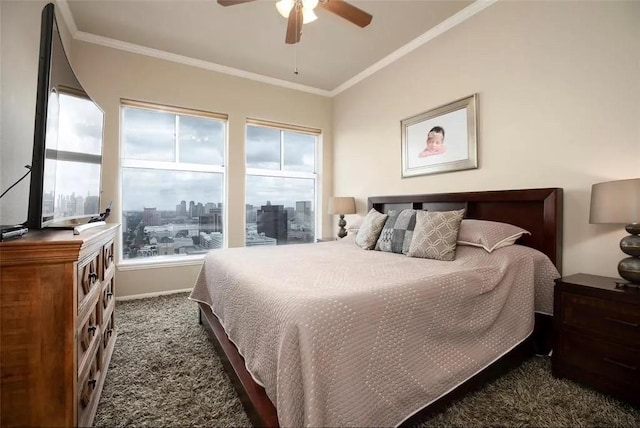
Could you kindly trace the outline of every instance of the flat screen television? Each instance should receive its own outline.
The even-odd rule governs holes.
[[[55,16],[54,4],[45,5],[42,15],[37,91],[28,214],[25,225],[30,229],[41,229],[47,227],[69,227],[84,223],[100,214],[100,203],[104,116],[102,110],[87,94],[78,80],[65,53]]]

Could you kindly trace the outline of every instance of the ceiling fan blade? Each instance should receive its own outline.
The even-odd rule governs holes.
[[[318,5],[318,6],[335,14],[361,27],[365,27],[371,23],[372,15],[342,0],[321,0]]]
[[[285,41],[288,44],[294,44],[299,42],[301,37],[303,20],[302,9],[301,5],[296,2],[289,14],[287,25],[287,29]]]
[[[230,6],[245,3],[254,1],[256,0],[217,0],[218,4],[219,4],[222,6]]]

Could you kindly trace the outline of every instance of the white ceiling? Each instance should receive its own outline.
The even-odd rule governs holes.
[[[304,25],[300,44],[285,45],[286,20],[277,13],[274,0],[262,0],[225,7],[220,6],[215,0],[110,0],[89,1],[85,0],[57,0],[62,15],[75,38],[188,63],[322,94],[330,95],[374,67],[390,61],[411,46],[415,47],[485,7],[463,0],[392,0],[354,0],[349,2],[374,16],[369,27],[361,28],[325,10],[316,9],[317,21]],[[293,74],[297,65],[298,74]]]

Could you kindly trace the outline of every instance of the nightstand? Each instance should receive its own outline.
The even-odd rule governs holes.
[[[554,347],[552,357],[552,371],[554,376],[568,378],[635,404],[640,404],[640,290],[636,288],[615,288],[618,279],[584,274],[577,274],[557,279],[554,291]]]

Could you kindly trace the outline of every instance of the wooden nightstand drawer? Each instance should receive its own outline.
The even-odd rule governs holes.
[[[640,311],[637,305],[628,304],[571,293],[565,293],[562,298],[564,299],[561,316],[563,324],[604,336],[609,340],[624,345],[640,348]]]
[[[583,274],[577,274],[557,279],[554,291],[554,350],[552,356],[552,371],[555,376],[569,378],[609,394],[636,404],[640,404],[640,292],[635,289],[625,289],[617,288],[615,278]]]
[[[609,341],[595,341],[590,337],[581,334],[565,332],[559,348],[557,352],[564,364],[569,364],[591,373],[602,376],[606,374],[608,380],[630,389],[640,390],[640,349],[627,347]]]

